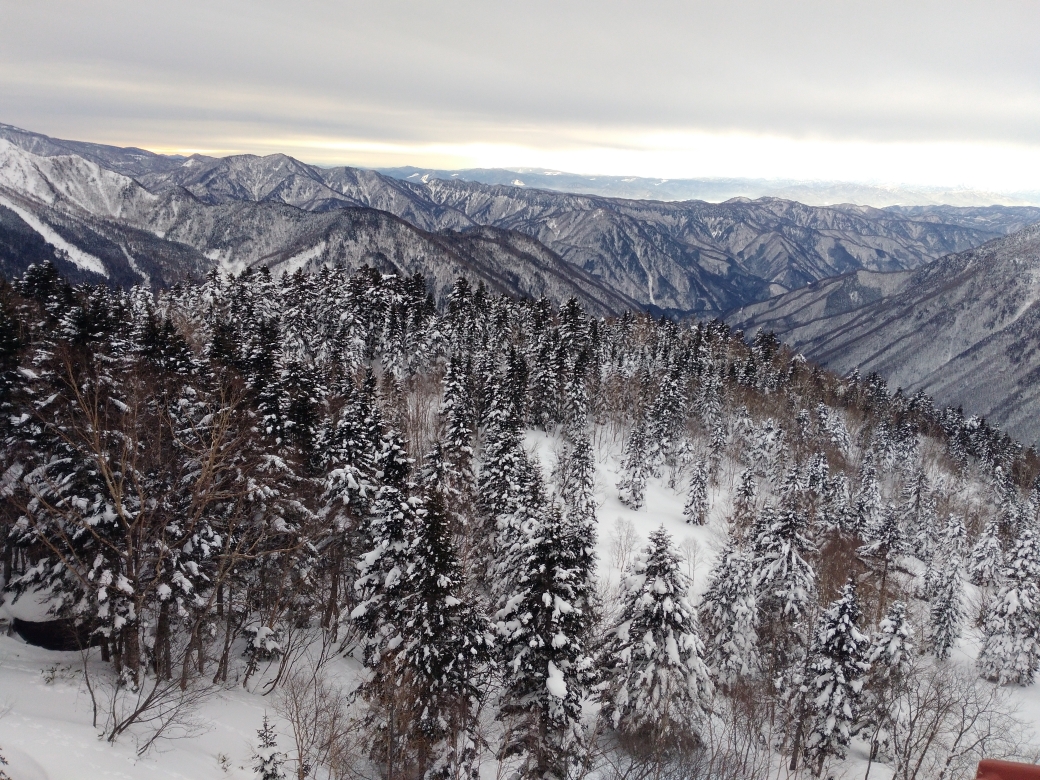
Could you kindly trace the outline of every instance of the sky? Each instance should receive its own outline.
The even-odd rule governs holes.
[[[582,173],[678,178],[749,177],[969,187],[997,192],[1040,191],[1040,2],[885,2],[782,2],[484,1],[327,0],[127,2],[68,0],[0,1],[0,121],[58,137],[137,146],[168,153],[286,153],[310,163],[447,168],[538,167]]]

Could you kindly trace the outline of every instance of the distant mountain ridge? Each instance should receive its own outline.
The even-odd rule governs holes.
[[[436,280],[467,272],[504,292],[520,295],[578,295],[595,311],[612,312],[634,307],[678,315],[713,315],[844,272],[910,270],[948,253],[964,250],[1040,219],[1040,207],[881,209],[857,206],[815,207],[773,198],[720,203],[629,200],[452,180],[407,181],[356,168],[317,168],[284,155],[171,158],[145,151],[58,140],[5,125],[0,130],[0,200],[7,245],[23,247],[3,260],[5,272],[14,272],[42,250],[33,232],[51,247],[63,242],[94,261],[64,249],[70,272],[88,277],[99,267],[110,282],[165,284],[215,268],[238,270],[254,265],[270,265],[275,272],[339,261],[349,266],[365,263],[407,274],[421,269]]]
[[[963,187],[936,187],[870,184],[836,181],[812,181],[742,178],[667,179],[626,176],[583,175],[539,168],[447,170],[408,166],[378,169],[381,173],[407,181],[422,182],[432,179],[459,180],[488,184],[498,184],[618,198],[674,201],[695,200],[721,202],[738,197],[754,198],[767,197],[795,200],[806,205],[823,206],[850,204],[870,205],[874,207],[943,205],[965,207],[998,205],[1019,206],[1040,206],[1040,191],[1005,193],[981,191]]]
[[[950,255],[913,272],[873,273],[861,271],[825,281],[729,313],[727,322],[750,333],[768,329],[815,361],[838,371],[878,372],[894,385],[910,391],[924,390],[941,404],[964,407],[966,412],[981,415],[1027,443],[1040,443],[1040,224],[966,252]]]

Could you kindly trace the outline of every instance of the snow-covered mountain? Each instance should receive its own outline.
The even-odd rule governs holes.
[[[0,271],[9,276],[20,274],[30,263],[50,259],[73,280],[166,286],[186,278],[199,278],[211,268],[238,270],[261,264],[281,273],[338,263],[354,268],[367,263],[385,271],[408,275],[422,270],[441,296],[459,274],[484,281],[495,291],[561,300],[574,296],[599,313],[615,313],[639,306],[591,275],[573,267],[531,237],[511,231],[487,227],[430,233],[385,211],[345,204],[341,208],[309,211],[281,202],[227,199],[207,204],[180,186],[172,186],[154,194],[136,180],[75,154],[35,155],[0,138]]]
[[[813,207],[774,198],[732,200],[727,203],[638,201],[433,178],[413,182],[354,168],[321,169],[282,155],[172,158],[130,149],[56,140],[0,125],[0,138],[8,142],[0,152],[0,190],[11,213],[3,213],[5,244],[24,248],[6,256],[5,268],[18,269],[40,253],[39,242],[16,237],[38,233],[31,219],[97,259],[114,282],[140,281],[144,276],[161,285],[214,267],[237,268],[266,263],[276,270],[326,262],[370,263],[406,274],[419,267],[435,277],[470,273],[498,289],[520,295],[578,295],[600,312],[635,307],[674,313],[715,314],[848,271],[910,270],[946,253],[970,248],[1040,219],[1040,209],[1000,207],[961,209],[949,207],[878,209],[857,206]],[[70,275],[89,273],[90,260],[62,267]]]
[[[839,371],[879,372],[893,385],[930,394],[940,403],[964,407],[966,412],[981,415],[1027,443],[1040,441],[1040,341],[1040,224],[964,253],[947,256],[914,272],[886,273],[855,272],[731,312],[728,322],[747,331],[770,330],[814,360]]]

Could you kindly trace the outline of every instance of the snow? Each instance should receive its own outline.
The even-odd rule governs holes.
[[[256,778],[251,766],[256,748],[256,731],[267,713],[278,732],[280,750],[291,752],[290,731],[274,714],[272,697],[263,697],[259,683],[246,690],[237,683],[219,691],[196,713],[201,732],[193,738],[167,741],[140,759],[132,738],[122,738],[113,745],[98,739],[98,730],[91,726],[91,704],[82,681],[82,660],[79,654],[48,651],[26,645],[19,638],[0,635],[0,711],[9,710],[0,720],[0,749],[10,762],[8,772],[14,780],[92,780],[140,777],[203,780]],[[687,485],[679,479],[674,488],[668,485],[667,475],[647,481],[645,506],[636,512],[620,502],[617,491],[623,442],[600,429],[595,432],[599,575],[603,587],[616,586],[634,555],[643,549],[650,534],[662,525],[687,557],[686,568],[692,575],[691,597],[705,590],[714,561],[726,538],[726,522],[738,470],[729,460],[722,463],[720,487],[709,491],[710,510],[705,526],[688,525],[683,517]],[[562,439],[538,430],[525,434],[525,447],[537,457],[548,480]],[[30,595],[0,607],[0,624],[13,617],[42,619],[46,613],[47,599]],[[1021,718],[1040,725],[1040,685],[1008,690]],[[863,777],[867,761],[867,747],[854,738],[847,759],[833,775],[837,777]],[[954,648],[951,663],[973,665],[978,652],[979,632],[966,626],[965,635]],[[550,695],[561,700],[569,694],[563,671],[549,662],[544,683]],[[336,659],[334,673],[345,687],[357,681],[360,668],[352,661]],[[259,625],[252,641],[272,648],[277,640]],[[891,767],[874,762],[869,776],[882,780],[891,777]],[[917,571],[922,566],[913,558],[900,559],[900,567]],[[672,638],[665,649],[674,659],[682,651]],[[94,661],[94,674],[104,674],[105,665]],[[554,605],[558,610],[570,607],[562,601]],[[967,585],[968,602],[975,589]],[[568,641],[560,634],[553,643]]]
[[[279,270],[290,275],[303,268],[311,261],[321,257],[324,253],[327,247],[327,241],[321,241],[316,245],[294,255],[282,262],[279,266]]]
[[[138,265],[134,257],[133,257],[125,246],[121,246],[122,251],[128,262],[131,269],[141,277],[145,285],[150,285],[151,283],[150,275],[141,268]]]
[[[60,236],[56,231],[33,214],[0,195],[0,204],[14,212],[49,244],[63,254],[66,258],[80,269],[92,272],[107,278],[109,274],[102,261],[73,245]]]
[[[548,675],[546,681],[546,685],[549,692],[554,697],[562,700],[567,696],[567,687],[561,670],[557,668],[553,662],[549,660],[548,665]]]

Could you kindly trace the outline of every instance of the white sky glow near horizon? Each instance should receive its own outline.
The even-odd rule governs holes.
[[[587,175],[628,176],[669,179],[704,178],[745,178],[859,182],[877,184],[960,187],[1011,193],[1040,190],[1040,148],[1007,144],[842,141],[786,138],[740,134],[672,133],[621,138],[625,143],[611,146],[605,138],[582,146],[532,147],[508,143],[397,143],[365,139],[307,138],[236,138],[229,147],[217,149],[150,147],[155,151],[171,154],[283,153],[314,164],[452,169],[481,168],[540,168]]]

